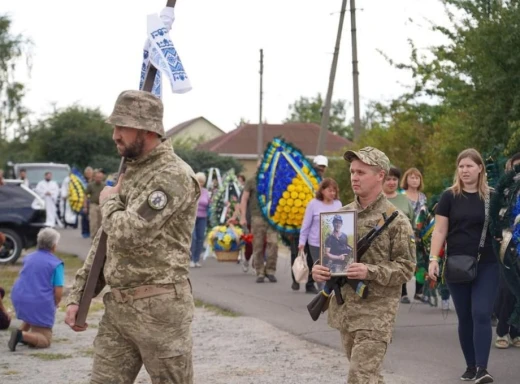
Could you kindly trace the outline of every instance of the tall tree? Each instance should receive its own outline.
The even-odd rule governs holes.
[[[318,93],[316,97],[311,98],[307,97],[302,97],[289,106],[289,117],[283,122],[307,122],[319,124],[320,126],[324,101],[320,93]],[[331,108],[328,129],[332,132],[337,134],[343,137],[351,139],[353,134],[352,125],[347,123],[346,118],[346,100],[337,100],[331,103]]]
[[[411,41],[411,63],[397,63],[396,67],[410,70],[415,83],[409,93],[403,95],[403,100],[414,102],[428,97],[449,109],[452,117],[457,115],[464,119],[463,129],[469,132],[470,141],[461,144],[474,146],[483,151],[487,151],[502,143],[508,142],[509,138],[516,132],[520,116],[520,30],[520,2],[516,0],[505,1],[493,0],[443,0],[451,23],[447,26],[433,25],[432,28],[444,36],[447,42],[431,48],[431,56],[422,55]]]
[[[30,134],[27,145],[33,149],[35,160],[40,161],[50,161],[64,163],[82,168],[88,165],[105,169],[116,172],[119,161],[119,156],[112,138],[112,127],[105,123],[105,116],[97,109],[93,109],[76,106],[71,106],[64,109],[55,111],[47,118],[39,122]]]
[[[7,15],[0,15],[0,140],[7,138],[7,129],[16,124],[19,129],[16,136],[23,136],[28,111],[23,105],[22,101],[25,94],[25,88],[23,84],[15,80],[14,74],[19,60],[25,57],[28,63],[30,62],[30,48],[31,44],[29,40],[20,35],[13,35],[10,30],[11,28],[11,21]]]

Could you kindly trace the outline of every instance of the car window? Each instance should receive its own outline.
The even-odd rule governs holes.
[[[56,181],[59,184],[61,184],[65,177],[69,175],[69,170],[65,168],[49,167],[26,167],[27,177],[31,185],[35,185],[40,181],[44,180],[44,176],[46,172],[52,172],[52,180]]]

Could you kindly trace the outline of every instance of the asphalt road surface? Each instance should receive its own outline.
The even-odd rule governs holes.
[[[203,268],[191,269],[191,278],[195,297],[206,302],[249,316],[263,320],[275,326],[313,342],[332,347],[343,353],[338,332],[328,327],[325,314],[316,322],[312,321],[307,311],[306,306],[313,296],[305,293],[304,286],[297,292],[291,290],[290,260],[287,248],[281,246],[279,256],[277,271],[278,282],[259,284],[255,282],[255,276],[250,272],[245,274],[240,265],[233,263],[219,263],[212,257],[203,262]],[[420,302],[409,305],[401,304],[392,341],[385,359],[384,374],[389,377],[403,377],[422,384],[438,383],[447,384],[460,382],[459,378],[465,369],[465,363],[459,345],[457,331],[457,318],[452,308],[445,318],[440,308],[433,308]],[[495,383],[508,384],[520,383],[520,347],[501,350],[492,347],[488,370],[495,378]],[[81,237],[78,230],[63,230],[59,250],[75,254],[82,258],[86,256],[90,241]],[[415,282],[408,283],[408,292],[412,298],[415,288]]]

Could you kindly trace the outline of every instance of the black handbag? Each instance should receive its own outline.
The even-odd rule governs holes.
[[[477,277],[478,269],[478,263],[481,256],[481,252],[485,242],[489,220],[489,194],[487,194],[485,198],[485,220],[481,236],[477,257],[469,255],[452,255],[451,257],[447,256],[444,268],[444,279],[449,283],[467,283],[472,281]]]

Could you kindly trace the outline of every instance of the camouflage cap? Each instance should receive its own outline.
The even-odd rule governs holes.
[[[365,147],[357,151],[346,151],[343,158],[349,162],[351,162],[356,159],[357,159],[368,165],[377,166],[381,167],[385,172],[388,172],[390,168],[390,162],[388,158],[385,153],[375,148],[371,147]]]
[[[163,138],[165,134],[162,120],[164,108],[161,100],[149,92],[143,91],[129,90],[123,92],[119,95],[114,107],[113,111],[106,121],[109,124],[126,127],[145,130],[155,132]]]

